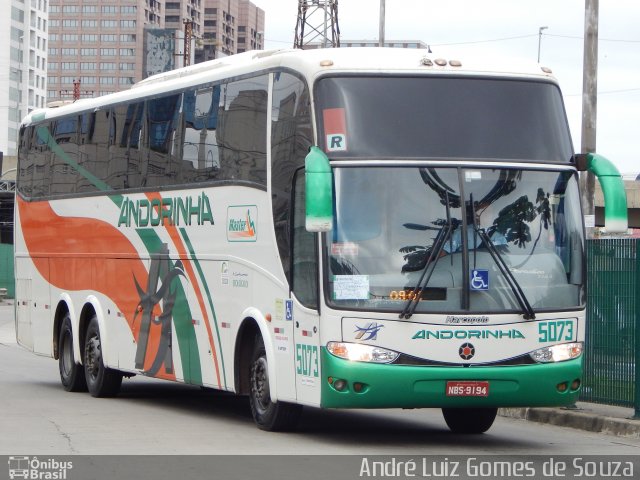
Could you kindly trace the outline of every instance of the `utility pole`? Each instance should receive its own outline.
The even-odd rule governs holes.
[[[192,37],[193,21],[188,19],[183,19],[184,29],[184,46],[183,50],[184,54],[183,61],[183,66],[189,66],[191,62],[191,49]]]
[[[311,44],[315,45],[320,44],[321,48],[340,47],[338,19],[338,0],[299,0],[298,5],[298,15],[295,33],[294,48],[303,49]]]
[[[581,144],[581,153],[590,153],[596,150],[597,99],[597,72],[598,50],[598,20],[599,0],[585,0],[585,20],[583,72],[582,115]],[[591,172],[581,172],[580,182],[581,186],[581,201],[584,215],[595,215],[594,200],[595,178]],[[587,228],[587,238],[593,237],[593,228]]]
[[[385,0],[380,0],[380,5],[379,28],[379,46],[384,48],[385,38]]]
[[[543,27],[539,27],[539,36],[538,49],[537,62],[540,63],[541,44],[542,34],[543,30],[548,29],[548,26],[541,26]]]

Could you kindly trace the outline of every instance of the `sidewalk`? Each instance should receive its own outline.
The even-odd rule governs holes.
[[[530,421],[578,429],[596,433],[601,433],[623,437],[640,438],[640,419],[632,419],[635,409],[582,402],[577,402],[575,409],[563,408],[505,408],[499,409],[499,416],[522,419]]]
[[[14,304],[12,299],[4,300],[0,301],[0,344],[15,344],[16,342],[14,315]]]
[[[582,402],[577,402],[577,409],[557,408],[503,408],[498,411],[500,416],[578,429],[591,432],[608,434],[623,437],[640,438],[640,419],[636,420],[631,419],[635,411],[631,408],[626,408]],[[0,301],[0,344],[15,344],[14,306],[12,300]]]

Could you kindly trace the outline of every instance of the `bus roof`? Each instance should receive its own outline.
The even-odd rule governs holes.
[[[95,98],[84,99],[55,108],[38,109],[25,117],[23,124],[36,123],[45,119],[98,108],[105,105],[131,101],[140,98],[178,90],[195,85],[277,68],[286,68],[297,71],[311,82],[317,77],[331,73],[353,73],[427,75],[490,76],[512,78],[529,78],[544,79],[556,83],[551,70],[534,62],[510,59],[501,61],[478,57],[461,60],[454,58],[446,58],[423,49],[351,47],[345,48],[313,49],[309,50],[289,49],[250,51],[154,75],[137,83],[127,90]]]

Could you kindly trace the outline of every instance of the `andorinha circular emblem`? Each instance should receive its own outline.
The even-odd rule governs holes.
[[[475,354],[475,348],[472,344],[467,342],[467,343],[462,344],[459,349],[459,355],[462,359],[466,360],[470,360]]]

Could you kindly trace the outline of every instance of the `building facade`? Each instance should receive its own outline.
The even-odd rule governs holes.
[[[47,35],[48,21],[47,17],[48,0],[9,0],[10,11],[0,17],[0,89],[0,152],[9,157],[16,155],[18,130],[21,119],[30,111],[44,106],[46,102],[46,73],[48,40]]]
[[[203,31],[202,37],[197,44],[197,54],[199,59],[203,61],[250,50],[260,50],[264,48],[264,36],[265,12],[248,0],[203,0],[205,4],[204,10]]]
[[[49,19],[48,102],[74,99],[74,92],[81,97],[102,95],[128,88],[133,84],[150,75],[182,66],[187,48],[185,41],[185,22],[191,22],[190,64],[251,49],[263,49],[264,11],[246,0],[50,0]]]
[[[48,101],[71,100],[74,96],[74,83],[80,97],[98,96],[125,89],[143,78],[143,50],[145,26],[164,27],[165,0],[49,0],[49,55],[47,67],[48,81]]]

